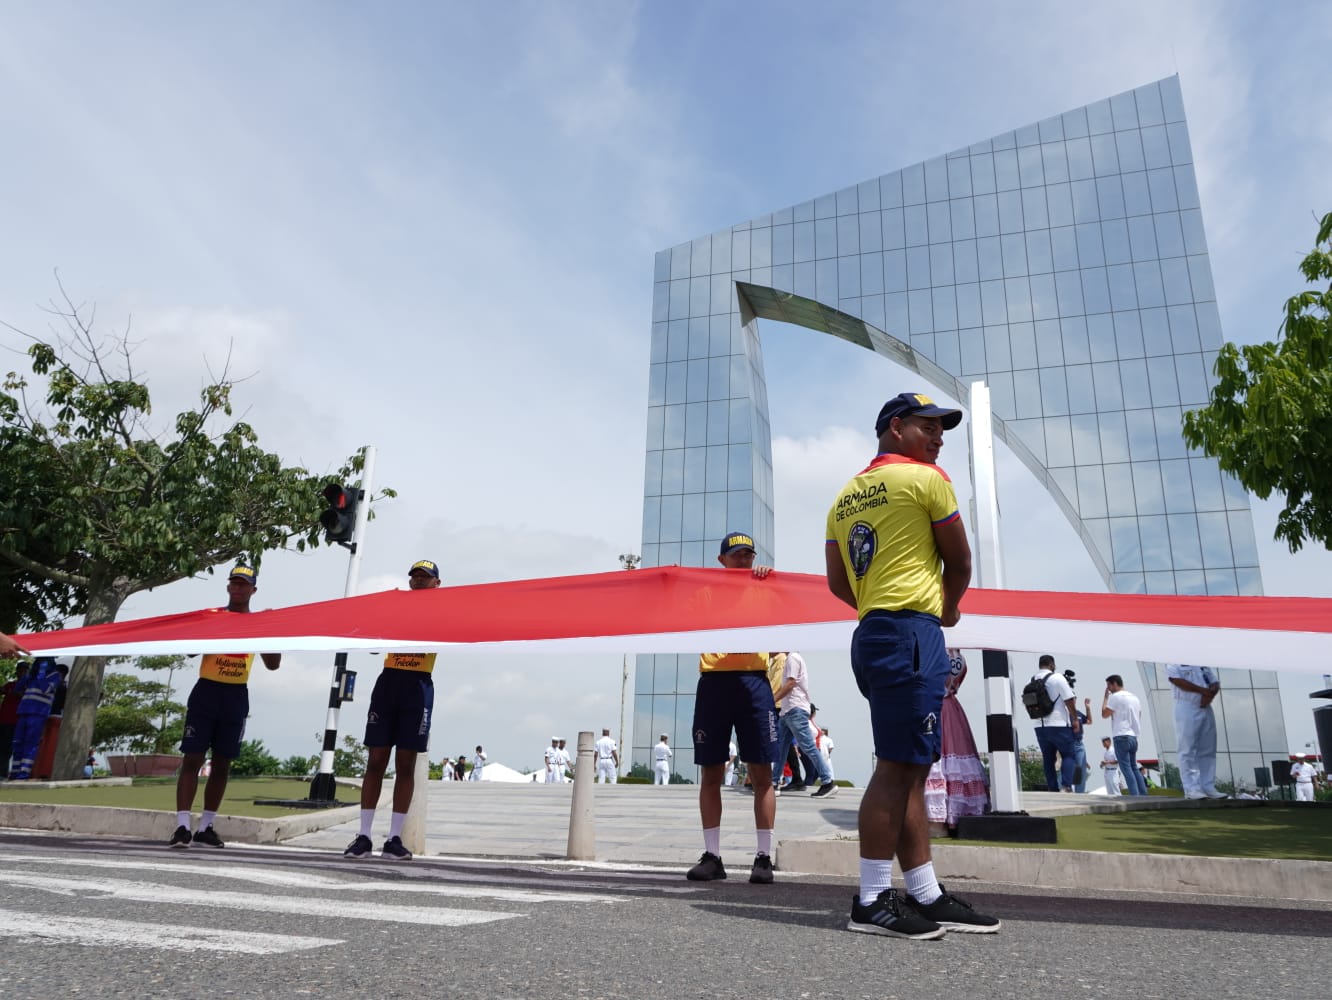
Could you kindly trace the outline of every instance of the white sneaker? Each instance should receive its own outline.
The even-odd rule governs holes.
[[[1205,797],[1211,799],[1226,799],[1231,797],[1225,793],[1223,793],[1216,789],[1211,789],[1204,792]]]
[[[1193,791],[1185,794],[1185,798],[1191,800],[1200,800],[1208,797],[1206,794],[1200,791]]]

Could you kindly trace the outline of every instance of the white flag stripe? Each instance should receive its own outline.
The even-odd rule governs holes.
[[[157,904],[202,906],[260,912],[447,926],[461,926],[485,923],[511,918],[519,915],[494,911],[398,906],[357,901],[353,902],[215,891],[112,879],[63,878],[4,871],[0,873],[0,883],[26,887],[54,893],[87,897],[101,896]]]
[[[52,864],[65,871],[74,866],[118,870],[141,870],[157,873],[168,871],[277,887],[298,888],[335,892],[360,892],[417,894],[523,903],[607,902],[605,897],[589,893],[511,889],[464,885],[450,885],[406,879],[402,880],[347,881],[315,873],[254,867],[221,867],[214,865],[176,863],[166,867],[160,863],[149,861],[65,858],[32,855],[11,857],[12,862],[29,865]],[[348,868],[357,867],[357,875],[365,869],[359,862],[347,862]]]
[[[159,924],[88,917],[39,916],[32,913],[0,909],[0,937],[11,939],[18,944],[77,945],[198,952],[203,951],[269,955],[343,944],[341,939],[260,933],[208,927],[170,927]]]

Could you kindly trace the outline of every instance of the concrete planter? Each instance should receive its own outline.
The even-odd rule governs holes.
[[[176,774],[183,759],[181,755],[173,754],[136,754],[132,755],[107,755],[107,761],[112,777],[155,776],[170,776]]]

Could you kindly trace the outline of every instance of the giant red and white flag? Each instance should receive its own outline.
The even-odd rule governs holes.
[[[544,652],[686,653],[707,650],[846,650],[855,624],[854,612],[831,595],[822,576],[775,571],[761,580],[742,570],[671,567],[578,576],[387,592],[241,615],[206,610],[19,637],[27,649],[57,655],[140,655],[161,653],[439,650],[462,647],[471,651]],[[949,645],[1161,662],[1192,662],[1211,666],[1321,673],[1332,665],[1332,599],[1126,595],[972,589],[964,598],[962,622],[947,632]]]

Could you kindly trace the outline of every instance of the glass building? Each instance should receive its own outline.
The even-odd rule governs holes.
[[[966,403],[968,382],[983,378],[991,387],[995,432],[1045,486],[1077,532],[1110,590],[1123,593],[1253,595],[1262,589],[1248,494],[1212,460],[1187,448],[1181,436],[1181,412],[1206,403],[1222,338],[1179,80],[1173,76],[664,250],[655,259],[642,543],[643,565],[715,566],[716,545],[727,530],[751,530],[762,562],[774,564],[772,455],[759,319],[782,321],[841,338],[898,362],[954,400]],[[1219,780],[1254,785],[1254,769],[1287,752],[1275,672],[1227,670],[1217,703]],[[690,730],[697,673],[695,655],[642,655],[637,662],[632,759],[643,763],[661,733],[669,734],[678,773],[693,778]],[[1141,664],[1158,750],[1174,763],[1172,696],[1163,665]]]

